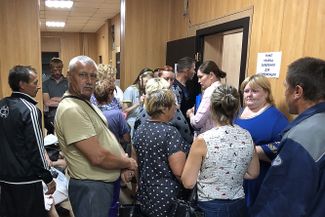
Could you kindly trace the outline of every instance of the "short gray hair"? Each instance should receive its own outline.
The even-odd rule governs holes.
[[[77,66],[77,63],[83,63],[87,65],[92,65],[96,68],[96,72],[98,68],[96,62],[94,60],[87,56],[77,56],[73,58],[72,58],[69,63],[69,71],[74,71]]]

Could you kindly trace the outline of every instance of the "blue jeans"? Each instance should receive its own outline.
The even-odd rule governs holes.
[[[244,199],[231,200],[227,200],[215,199],[216,200],[206,201],[198,201],[198,205],[202,210],[204,212],[204,216],[207,217],[248,217],[247,210]]]

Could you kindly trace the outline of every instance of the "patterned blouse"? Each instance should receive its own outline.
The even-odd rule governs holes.
[[[183,140],[176,128],[165,123],[146,120],[135,132],[133,145],[136,151],[139,165],[139,188],[137,194],[137,200],[140,202],[142,211],[148,216],[161,217],[169,217],[168,211],[170,210],[171,201],[175,200],[178,192],[181,186],[173,174],[169,165],[168,157],[177,152],[182,151]]]
[[[251,137],[248,132],[237,125],[232,126],[228,125],[213,128],[202,134],[202,136],[207,146],[207,153],[206,157],[203,161],[197,183],[198,183],[198,195],[199,201],[207,201],[217,199],[228,199],[233,200],[241,198],[244,198],[243,179],[253,155],[254,145]]]

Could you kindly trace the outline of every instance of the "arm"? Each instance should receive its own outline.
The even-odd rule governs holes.
[[[23,116],[25,129],[23,130],[24,136],[24,142],[26,150],[26,155],[31,163],[34,174],[44,181],[45,184],[48,184],[53,181],[52,175],[49,170],[49,166],[46,157],[46,153],[43,142],[42,131],[40,127],[41,125],[41,111],[34,106],[30,108],[33,111],[23,114]],[[54,191],[55,189],[55,183],[54,185]]]
[[[174,174],[177,179],[180,180],[180,176],[181,177],[185,162],[185,153],[181,151],[179,151],[173,154],[168,157],[168,162],[173,174]]]
[[[296,216],[309,216],[307,212],[311,207],[310,206],[314,200],[316,195],[319,190],[319,169],[313,158],[311,156],[296,140],[286,139],[283,144],[280,152],[273,162],[264,181],[254,205],[251,209],[251,217],[271,217],[275,216],[279,217]]]
[[[185,188],[192,189],[195,185],[196,184],[199,172],[202,162],[206,155],[207,151],[206,143],[205,143],[204,139],[199,137],[199,138],[195,140],[191,147],[189,155],[186,161],[186,162],[181,178],[182,182]]]
[[[107,150],[102,147],[96,137],[97,136],[94,136],[87,139],[79,141],[75,143],[74,144],[79,151],[88,159],[91,164],[91,165],[99,167],[105,169],[109,170],[112,169],[127,169],[135,171],[137,168],[137,164],[135,160],[131,158],[129,158],[125,156],[116,156],[112,154]]]
[[[210,90],[208,87],[203,95],[202,101],[201,102],[195,115],[194,114],[194,107],[189,110],[188,113],[188,117],[190,118],[190,122],[193,127],[197,129],[199,129],[205,126],[207,120],[210,116],[209,117],[210,111],[210,100],[212,93],[213,89]]]
[[[260,171],[259,158],[259,157],[255,148],[254,147],[253,155],[252,159],[244,176],[244,179],[254,179],[258,177]]]
[[[61,99],[61,97],[56,97],[50,98],[49,94],[47,93],[43,93],[43,101],[45,106],[52,107],[57,107]]]
[[[140,106],[140,103],[139,102],[134,104],[133,104],[130,102],[123,102],[123,105],[122,106],[123,112],[127,113],[127,114],[132,112],[134,110],[139,106]]]
[[[267,144],[262,144],[258,146],[256,146],[256,150],[258,154],[260,160],[266,161],[267,162],[271,162],[276,156],[278,152],[278,148],[281,140],[281,133],[286,126],[288,125],[288,121],[286,117],[281,113],[277,113],[277,117],[272,117],[274,118],[273,123],[270,129],[271,133],[271,141]]]
[[[140,99],[136,100],[136,99],[138,95],[139,90],[135,87],[133,86],[129,86],[125,91],[123,97],[123,102],[122,106],[123,112],[128,113],[130,113],[140,105]],[[139,101],[137,102],[135,104],[135,101]]]

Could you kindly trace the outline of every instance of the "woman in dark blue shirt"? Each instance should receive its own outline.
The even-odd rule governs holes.
[[[287,118],[274,106],[270,83],[266,77],[260,74],[257,74],[245,79],[241,85],[241,90],[243,93],[244,107],[243,109],[234,123],[249,131],[256,146],[256,150],[260,160],[260,175],[255,180],[245,180],[244,185],[246,204],[248,208],[253,205],[258,194],[260,187],[267,172],[270,166],[270,162],[274,159],[277,154],[278,145],[281,139],[280,133],[287,126],[288,122]]]

